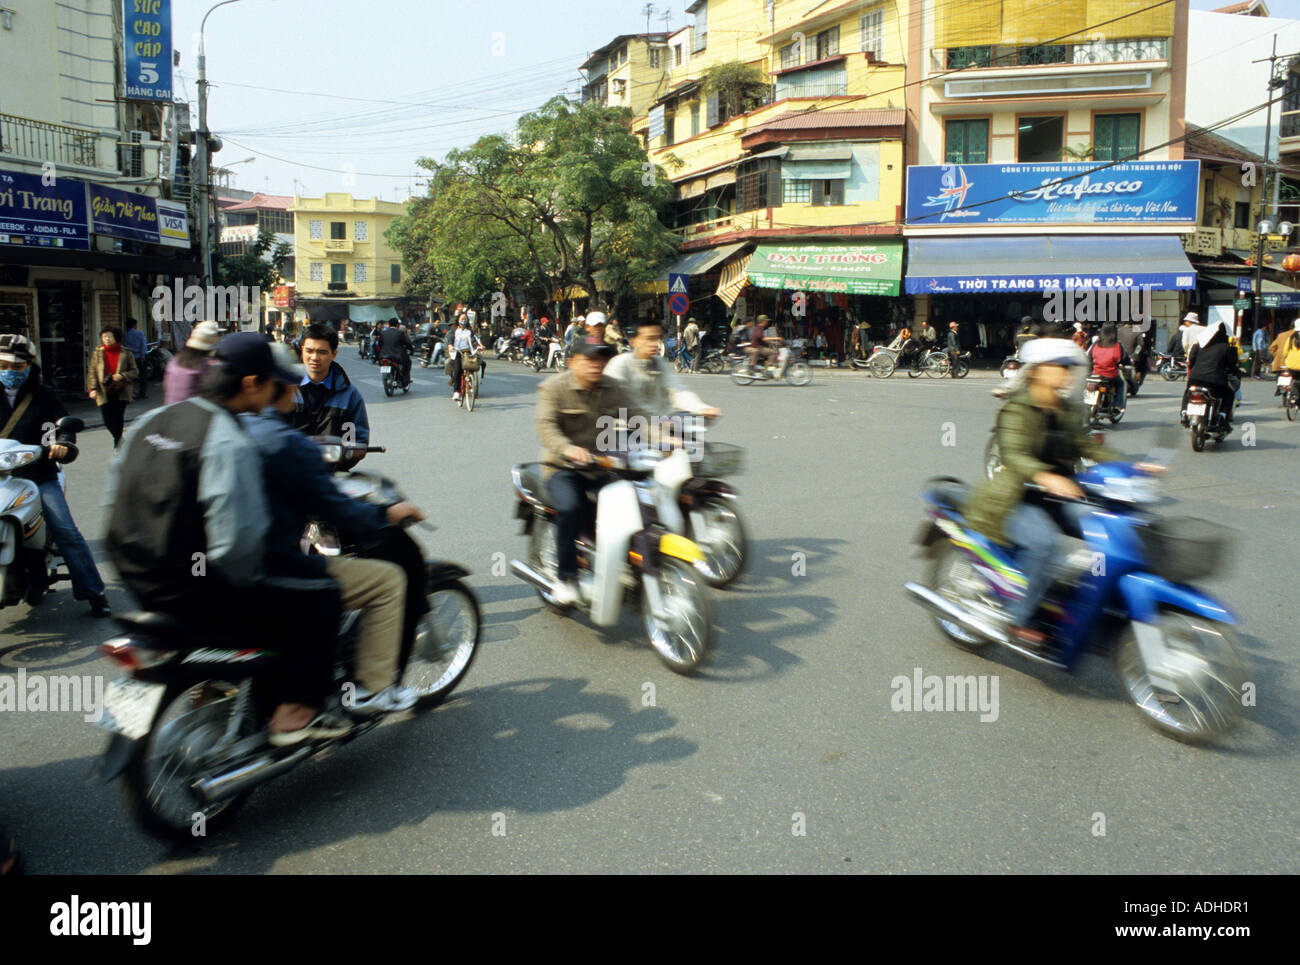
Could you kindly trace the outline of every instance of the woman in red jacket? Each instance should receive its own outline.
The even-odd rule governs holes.
[[[1101,327],[1099,339],[1088,349],[1088,354],[1092,361],[1094,375],[1101,376],[1110,382],[1116,393],[1116,409],[1121,410],[1125,409],[1125,382],[1120,376],[1120,365],[1131,363],[1126,351],[1118,341],[1118,330],[1114,323],[1108,322]]]

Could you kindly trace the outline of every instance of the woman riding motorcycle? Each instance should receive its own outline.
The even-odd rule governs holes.
[[[1118,339],[1118,328],[1113,322],[1107,322],[1101,327],[1099,339],[1090,346],[1087,353],[1092,362],[1094,374],[1109,381],[1116,394],[1114,404],[1115,410],[1122,410],[1126,408],[1125,382],[1121,377],[1120,366],[1133,363]]]
[[[1038,337],[1021,348],[1022,367],[1016,373],[1011,394],[997,415],[997,440],[1004,469],[975,491],[963,509],[968,525],[995,542],[1020,546],[1016,565],[1027,581],[1023,596],[1008,609],[1013,624],[1008,634],[1016,642],[1038,648],[1047,641],[1047,635],[1029,625],[1051,581],[1049,564],[1056,554],[1060,527],[1044,507],[1024,502],[1025,487],[1032,482],[1053,496],[1074,500],[1084,495],[1073,479],[1074,469],[1081,456],[1097,462],[1118,460],[1120,456],[1097,441],[1083,426],[1082,414],[1071,400],[1078,387],[1077,373],[1086,370],[1087,356],[1070,340]],[[1077,522],[1085,513],[1079,503],[1061,503],[1068,524]]]
[[[1188,353],[1188,373],[1182,403],[1182,423],[1185,427],[1188,423],[1186,412],[1191,385],[1200,385],[1210,390],[1218,400],[1227,425],[1231,427],[1232,422],[1234,395],[1240,386],[1238,352],[1229,342],[1222,322],[1216,321],[1206,327]]]

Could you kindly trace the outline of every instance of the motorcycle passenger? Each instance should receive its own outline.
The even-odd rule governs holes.
[[[782,341],[775,328],[770,326],[771,321],[768,315],[760,314],[755,320],[750,336],[750,346],[745,350],[751,373],[764,373],[767,362],[777,359],[777,347]]]
[[[303,554],[299,542],[310,520],[319,520],[335,526],[344,540],[372,550],[381,541],[385,528],[425,517],[415,506],[404,502],[385,508],[343,496],[332,482],[330,468],[321,457],[320,448],[290,427],[285,417],[293,410],[295,386],[277,383],[278,395],[261,413],[242,413],[239,420],[260,451],[270,519],[265,546],[264,570],[269,576],[302,581],[304,586],[331,579],[339,583],[342,609],[364,609],[355,658],[356,687],[349,711],[362,715],[407,709],[415,703],[416,692],[396,684],[407,576],[399,565],[381,560],[339,555],[331,557]]]
[[[683,411],[709,418],[720,417],[720,409],[706,405],[695,392],[685,388],[664,357],[658,354],[661,332],[660,324],[652,319],[639,322],[631,343],[633,352],[618,355],[605,367],[605,378],[617,381],[630,402],[629,413],[646,419],[653,427],[657,418]]]
[[[138,420],[111,466],[106,499],[111,507],[106,544],[121,579],[144,608],[162,613],[204,631],[193,638],[198,645],[215,636],[281,652],[267,679],[278,703],[271,718],[271,742],[284,746],[310,737],[342,737],[352,724],[320,709],[332,686],[332,664],[341,609],[337,585],[328,580],[309,587],[279,585],[263,577],[262,566],[270,519],[259,451],[236,416],[262,411],[279,392],[277,382],[295,384],[297,377],[276,364],[268,341],[253,332],[230,334],[218,344],[214,364],[201,381],[201,395],[149,412]]]
[[[1300,373],[1300,325],[1290,333],[1290,336],[1285,344],[1285,353],[1283,357],[1283,367],[1294,373]]]
[[[91,616],[104,617],[111,615],[104,584],[87,543],[76,525],[57,477],[56,463],[70,463],[78,456],[71,437],[58,433],[39,459],[27,466],[12,470],[11,475],[35,482],[40,494],[43,513],[51,538],[67,564],[75,599],[89,601]],[[46,445],[47,428],[69,414],[55,392],[42,382],[34,344],[22,334],[0,333],[0,436],[25,445]],[[26,568],[28,579],[25,601],[34,607],[49,587],[45,556],[41,551],[20,562]]]
[[[543,317],[538,327],[531,351],[532,358],[542,355],[545,362],[545,354],[549,352],[551,339],[555,338],[555,330],[549,318]]]
[[[462,352],[469,352],[472,356],[480,354],[482,347],[480,340],[470,327],[466,316],[461,315],[458,320],[457,327],[452,336],[452,343],[449,361],[450,383],[453,389],[452,400],[456,401],[460,399],[460,386],[463,369]],[[486,365],[480,357],[479,364],[479,379],[484,378]]]
[[[306,372],[299,384],[298,398],[289,416],[290,425],[308,435],[326,435],[342,437],[358,448],[369,444],[370,433],[367,411],[359,390],[352,384],[342,366],[337,363],[338,335],[331,326],[318,322],[307,327],[303,335],[301,357]],[[338,465],[341,470],[351,469],[365,455]]]
[[[1239,358],[1236,350],[1229,342],[1221,321],[1215,321],[1206,327],[1190,347],[1188,358],[1188,373],[1182,401],[1182,423],[1185,427],[1190,422],[1186,413],[1191,385],[1199,385],[1205,387],[1219,400],[1222,415],[1228,428],[1232,426],[1233,405],[1235,394],[1240,385],[1238,370]]]
[[[605,365],[616,353],[613,347],[597,338],[587,337],[576,341],[565,371],[540,382],[535,427],[543,448],[541,454],[551,505],[556,511],[556,546],[559,583],[553,595],[558,605],[568,606],[578,601],[576,542],[589,493],[597,490],[609,480],[591,465],[598,440],[608,421],[618,421],[630,407],[620,384],[604,376]]]
[[[409,335],[400,327],[396,318],[390,318],[380,337],[378,357],[381,361],[387,359],[394,362],[398,365],[400,384],[403,388],[411,384],[411,355],[413,348]]]
[[[1114,323],[1108,322],[1101,327],[1099,340],[1090,347],[1087,353],[1092,362],[1093,374],[1102,377],[1114,392],[1114,409],[1118,411],[1126,409],[1125,381],[1121,376],[1120,365],[1131,365],[1132,360],[1117,339],[1117,327]]]
[[[1032,482],[1056,497],[1075,500],[1083,494],[1073,479],[1075,465],[1081,456],[1100,462],[1121,458],[1086,431],[1079,408],[1069,400],[1077,384],[1073,372],[1086,364],[1085,354],[1068,340],[1040,337],[1022,347],[1022,366],[1016,377],[1016,388],[998,412],[996,425],[1003,470],[972,493],[963,511],[969,526],[997,543],[1020,547],[1016,566],[1028,581],[1023,596],[1007,609],[1012,625],[1009,634],[1014,641],[1036,647],[1046,642],[1047,635],[1029,625],[1050,583],[1049,564],[1058,551],[1059,528],[1044,508],[1024,502],[1024,487]],[[1077,503],[1063,503],[1063,512],[1077,522],[1084,510]]]

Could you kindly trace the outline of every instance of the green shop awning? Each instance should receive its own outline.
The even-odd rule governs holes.
[[[759,245],[750,260],[747,271],[751,283],[756,287],[833,293],[889,295],[899,295],[902,264],[902,242],[885,241],[873,244],[845,245]]]

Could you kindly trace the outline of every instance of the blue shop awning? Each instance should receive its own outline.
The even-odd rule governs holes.
[[[905,291],[909,294],[944,293],[988,293],[1069,289],[1116,289],[1148,287],[1154,290],[1194,289],[1197,276],[1176,236],[1028,236],[929,238],[909,238]]]

